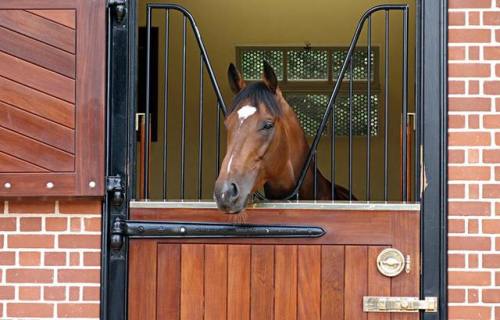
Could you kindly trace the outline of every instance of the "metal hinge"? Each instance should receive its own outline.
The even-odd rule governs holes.
[[[121,206],[124,200],[124,187],[121,176],[117,175],[118,176],[110,176],[106,177],[106,188],[108,193],[111,193],[110,201],[113,206]]]
[[[126,9],[127,1],[128,0],[108,0],[107,5],[110,8],[114,9],[114,13],[116,17],[117,22],[120,23],[123,21],[127,13],[127,7]]]
[[[385,297],[369,296],[365,296],[363,299],[363,312],[417,312],[421,311],[430,312],[437,312],[438,308],[438,297],[426,297],[425,300],[420,300],[416,297]]]

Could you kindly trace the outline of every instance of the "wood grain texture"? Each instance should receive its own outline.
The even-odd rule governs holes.
[[[202,320],[204,315],[204,245],[191,245],[183,244],[181,247],[181,312],[180,320]]]
[[[251,255],[251,247],[247,245],[228,245],[228,279],[227,320],[248,320],[250,317],[250,277]]]
[[[14,31],[46,43],[53,46],[71,53],[75,54],[75,30],[49,20],[39,16],[23,10],[0,10],[0,25]],[[32,8],[36,8],[36,2],[33,1]]]
[[[368,248],[368,296],[391,296],[391,279],[388,277],[386,277],[380,273],[377,267],[377,258],[379,253],[388,247],[373,246]],[[390,320],[392,316],[388,313],[368,313],[368,320]]]
[[[44,118],[58,123],[70,128],[75,128],[75,108],[74,104],[69,103],[20,84],[0,76],[0,101],[4,102]]]
[[[181,280],[181,252],[179,244],[158,245],[158,277],[156,302],[157,314],[157,320],[162,320],[179,319],[180,315],[180,302]]]
[[[366,246],[346,246],[345,251],[345,281],[344,304],[344,319],[367,320],[367,313],[363,312],[362,304],[363,296],[367,296],[367,272],[368,274],[367,265],[368,251]]]
[[[226,319],[227,301],[227,266],[227,245],[206,245],[205,250],[205,303],[204,320],[215,320]]]
[[[157,247],[155,241],[141,240],[133,240],[129,242],[129,280],[128,287],[129,297],[138,297],[133,300],[129,300],[128,309],[128,320],[152,320],[156,319],[156,301],[157,267]]]
[[[291,245],[277,245],[275,248],[275,296],[274,319],[277,320],[293,320],[297,318],[297,246]]]
[[[70,78],[75,79],[76,72],[75,65],[75,56],[72,54],[53,47],[41,42],[12,31],[6,28],[0,27],[0,37],[2,40],[0,43],[0,50],[11,55],[19,58],[47,69],[61,74]]]
[[[37,15],[52,21],[73,29],[75,29],[76,25],[76,17],[75,10],[56,10],[52,9],[50,10],[26,10],[29,12]]]
[[[71,103],[75,103],[75,81],[72,79],[20,59],[0,51],[0,75],[4,77],[29,87],[53,96]]]
[[[320,310],[321,302],[321,246],[309,246],[303,245],[298,247],[298,302],[298,312],[297,319],[302,320],[319,320],[321,312]]]
[[[321,320],[327,320],[344,319],[344,314],[344,250],[344,246],[335,246],[327,245],[322,247],[321,266]]]
[[[274,295],[274,247],[267,245],[253,245],[251,251],[251,310],[250,314],[252,320],[256,320],[273,319]]]
[[[23,160],[4,153],[0,151],[0,172],[11,172],[15,173],[28,172],[48,172],[48,170],[30,163]]]
[[[1,102],[0,103],[0,114],[3,114],[0,118],[0,126],[11,130],[44,143],[73,154],[75,150],[74,138],[74,130],[68,128],[51,121],[46,120],[37,116]],[[1,166],[0,171],[2,171]]]

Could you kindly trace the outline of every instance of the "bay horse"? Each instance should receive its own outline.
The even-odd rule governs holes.
[[[267,199],[281,200],[290,195],[295,187],[309,151],[309,146],[304,132],[295,113],[283,96],[278,86],[277,78],[273,69],[265,60],[262,80],[248,85],[234,64],[230,64],[228,70],[228,78],[231,89],[235,96],[224,123],[227,130],[227,152],[221,166],[220,173],[215,183],[214,198],[219,209],[227,213],[239,213],[246,207],[249,197],[256,191],[263,187]],[[299,192],[301,200],[331,200],[331,192],[332,184],[317,170],[317,193],[314,199],[314,163],[311,163]],[[349,191],[342,187],[335,185],[334,194],[334,200],[349,200]]]

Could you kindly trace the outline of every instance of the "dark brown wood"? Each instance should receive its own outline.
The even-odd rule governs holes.
[[[198,245],[184,244],[181,248],[181,315],[180,320],[203,320],[204,310],[204,245]]]
[[[275,296],[274,319],[277,320],[293,320],[297,319],[297,250],[297,246],[291,245],[277,245],[275,248]]]
[[[321,261],[322,265],[321,270],[321,319],[326,320],[343,319],[344,315],[344,246],[337,246],[327,245],[322,247],[322,254]]]
[[[251,284],[250,319],[255,320],[272,319],[274,314],[273,310],[274,288],[274,246],[264,245],[260,245],[251,247]]]
[[[21,196],[102,196],[104,192],[104,124],[105,72],[105,2],[98,0],[21,0],[17,1],[3,0],[0,4],[0,35],[4,40],[0,46],[0,102],[3,110],[9,110],[9,117],[1,121],[2,132],[9,131],[8,137],[1,142],[0,151],[10,156],[14,156],[17,160],[4,156],[0,168],[0,196],[14,197]],[[18,171],[32,172],[35,168],[25,164],[30,163],[52,172],[38,175],[28,175]],[[7,183],[11,184],[12,188],[2,188]],[[31,154],[27,152],[28,146],[32,149]],[[47,188],[48,181],[53,187]],[[21,144],[11,145],[17,141]]]
[[[147,240],[134,240],[129,242],[129,267],[132,273],[131,274],[128,287],[129,296],[138,298],[136,301],[132,300],[128,308],[128,320],[152,320],[156,319],[156,301],[157,267],[157,247],[155,243]]]
[[[321,290],[321,246],[309,246],[303,245],[298,247],[298,314],[297,319],[302,320],[320,320]]]
[[[162,320],[179,319],[180,315],[181,266],[181,253],[179,244],[158,245],[158,273],[157,296],[156,298],[159,303],[157,303],[157,319]]]
[[[215,320],[226,319],[227,303],[227,245],[206,245],[205,250],[205,288],[204,292],[205,298],[204,309],[204,320]]]
[[[48,170],[30,163],[23,160],[4,153],[0,151],[0,167],[7,171],[19,173],[24,172],[48,172]]]
[[[227,320],[250,320],[250,275],[251,247],[247,245],[228,245],[228,285]]]

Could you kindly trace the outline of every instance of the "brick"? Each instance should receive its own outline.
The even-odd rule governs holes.
[[[500,42],[500,30],[495,30],[495,38],[496,42]]]
[[[16,218],[8,218],[0,217],[0,231],[16,231]]]
[[[448,124],[449,128],[455,128],[453,129],[460,128],[465,128],[466,121],[465,120],[465,116],[463,115],[449,115],[448,118]]]
[[[450,219],[448,222],[448,232],[451,233],[464,233],[465,231],[465,224],[463,219]]]
[[[101,231],[101,218],[84,218],[84,227],[85,231],[93,232],[97,232]]]
[[[479,294],[477,289],[470,289],[469,288],[467,297],[468,303],[475,303],[479,302]]]
[[[484,12],[483,15],[483,25],[491,25],[496,26],[500,25],[500,11],[491,11],[487,12]]]
[[[6,276],[7,282],[12,283],[49,283],[53,282],[54,275],[52,270],[42,269],[7,269],[6,272]]]
[[[465,161],[465,154],[464,150],[448,150],[448,160],[449,164],[463,164]]]
[[[491,311],[490,307],[484,306],[450,306],[448,309],[448,319],[455,320],[465,320],[463,319],[472,320],[491,320]]]
[[[59,248],[100,248],[100,235],[59,235]]]
[[[69,290],[69,300],[72,301],[76,301],[80,299],[80,288],[78,287],[70,287]]]
[[[15,265],[15,253],[13,252],[0,252],[0,266]]]
[[[44,265],[47,266],[62,266],[66,265],[66,253],[64,252],[46,252],[44,255]]]
[[[467,151],[467,162],[472,164],[480,162],[479,161],[479,157],[480,153],[479,150],[475,149],[471,149]],[[482,168],[484,168],[483,166]]]
[[[465,83],[464,81],[454,80],[450,80],[448,83],[448,90],[449,94],[464,94],[465,92]]]
[[[483,260],[482,259],[483,268],[489,268],[500,269],[500,254],[484,254],[482,258]]]
[[[486,132],[454,132],[449,135],[449,145],[452,146],[489,146],[491,142],[490,134]]]
[[[463,199],[465,196],[465,185],[463,184],[449,184],[448,187],[448,197],[452,199]]]
[[[489,167],[473,166],[451,166],[448,168],[449,176],[449,180],[475,180],[473,181],[480,180],[489,180],[491,171]]]
[[[468,13],[468,24],[471,25],[479,25],[480,23],[480,12],[476,11],[473,11]]]
[[[489,64],[483,63],[449,63],[448,73],[449,77],[459,78],[462,77],[466,78],[471,77],[490,77],[491,68]]]
[[[498,95],[500,92],[500,81],[485,81],[484,85],[483,90],[485,94],[494,95]]]
[[[484,128],[491,129],[500,129],[500,115],[486,115],[484,116],[483,117],[483,124]]]
[[[80,265],[80,254],[77,252],[71,252],[70,255],[70,266],[76,266]]]
[[[47,231],[66,231],[67,229],[68,223],[68,219],[66,218],[46,218],[45,227]]]
[[[100,258],[101,260],[100,252],[85,252],[83,256],[84,264],[86,266],[100,266]]]
[[[455,60],[465,60],[465,47],[453,47],[449,46],[448,49],[448,57],[450,61]]]
[[[479,185],[477,184],[470,184],[468,189],[468,194],[470,199],[479,199]]]
[[[58,282],[65,283],[100,283],[100,270],[96,269],[60,269],[58,272]]]
[[[465,13],[463,12],[448,12],[448,21],[449,25],[457,26],[461,26],[465,25]]]
[[[66,287],[60,286],[55,286],[53,287],[44,287],[44,300],[52,301],[56,301],[65,300],[66,296]]]
[[[64,303],[58,305],[58,311],[57,316],[61,318],[95,318],[99,317],[99,304],[95,303],[67,303],[69,304]]]
[[[500,184],[486,184],[484,185],[483,186],[483,198],[491,198],[496,199],[500,198]]]
[[[453,202],[449,202],[449,214],[452,216],[483,216],[490,215],[490,202],[473,202],[475,201],[467,202],[458,202],[451,201]]]
[[[45,303],[8,303],[7,306],[7,313],[6,313],[8,317],[23,317],[44,318],[52,318],[54,310],[54,305]]]
[[[50,235],[9,235],[7,239],[9,248],[54,248],[54,236]]]
[[[39,287],[25,286],[27,287],[22,286],[24,287],[19,287],[19,296],[20,300],[40,300],[41,294],[41,288]]]
[[[483,302],[488,303],[500,303],[500,289],[484,289],[482,292],[482,297]]]
[[[449,111],[491,111],[491,99],[483,97],[454,97],[449,99]]]
[[[13,300],[15,297],[15,287],[13,286],[0,285],[0,300]]]
[[[483,53],[485,61],[486,60],[500,60],[500,46],[485,46],[483,49]]]
[[[81,219],[79,218],[71,218],[70,221],[70,231],[74,232],[78,232],[81,231]]]
[[[489,0],[449,0],[449,8],[454,9],[475,8],[490,8],[491,6],[491,1]]]
[[[495,73],[496,77],[500,77],[500,64],[496,64],[495,67]],[[497,101],[497,105],[498,107],[498,103]]]
[[[83,300],[86,301],[99,301],[100,297],[100,287],[83,287]]]
[[[102,214],[102,204],[100,200],[70,200],[66,201],[59,201],[59,213],[78,214]]]
[[[450,43],[487,43],[491,42],[491,31],[484,29],[450,29],[448,34],[448,38]]]
[[[451,271],[447,274],[449,274],[449,286],[485,286],[490,285],[491,276],[489,272],[473,271]]]
[[[465,290],[463,289],[449,289],[448,292],[448,301],[452,303],[461,303],[465,302]]]
[[[449,250],[461,250],[482,251],[491,250],[491,242],[490,238],[486,237],[465,237],[451,236],[448,238],[449,242]]]
[[[451,268],[464,268],[465,266],[465,255],[463,254],[449,254],[448,257],[448,266]]]
[[[21,200],[13,200],[9,201],[9,213],[55,213],[55,201],[33,200],[29,200],[24,198]]]
[[[472,219],[468,221],[468,233],[475,234],[479,232],[479,224],[478,220]]]
[[[468,60],[479,60],[480,58],[480,51],[478,46],[470,46],[468,50]]]
[[[498,133],[495,133],[495,144],[499,146],[500,146],[500,132],[496,132]]]
[[[39,252],[19,252],[19,264],[22,266],[39,266],[41,263],[41,253]]]
[[[495,167],[495,179],[496,181],[500,181],[500,166],[496,166],[498,167]]]
[[[468,94],[473,95],[479,94],[479,81],[471,80],[469,82]]]
[[[27,218],[21,218],[20,221],[20,230],[23,231],[41,231],[41,218],[29,217],[25,217]]]
[[[500,220],[486,219],[482,221],[482,232],[488,234],[500,234]]]
[[[493,150],[483,150],[483,162],[487,163],[491,163],[495,164],[500,163],[500,149],[497,149]]]
[[[468,258],[468,267],[471,268],[478,268],[479,266],[479,259],[477,254],[470,254]]]

